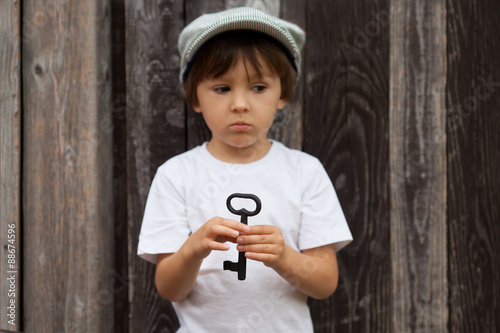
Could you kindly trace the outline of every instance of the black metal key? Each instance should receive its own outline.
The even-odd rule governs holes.
[[[227,198],[226,205],[229,211],[234,214],[241,216],[241,223],[248,224],[248,216],[255,216],[260,212],[261,208],[261,201],[256,195],[250,194],[234,193]],[[226,261],[223,262],[223,270],[238,271],[238,280],[245,280],[246,276],[246,261],[245,252],[239,252],[238,262]],[[237,210],[231,205],[231,200],[234,198],[252,199],[256,204],[256,207],[254,211],[249,211],[244,208]]]

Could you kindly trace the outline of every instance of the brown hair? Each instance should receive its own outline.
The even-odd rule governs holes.
[[[279,42],[267,35],[259,32],[246,30],[235,30],[220,34],[210,40],[199,50],[192,63],[188,66],[187,77],[184,82],[184,89],[186,102],[190,106],[198,105],[197,86],[202,80],[207,79],[217,78],[223,75],[235,65],[238,59],[242,58],[244,61],[248,61],[254,68],[259,76],[262,76],[262,66],[259,62],[257,57],[259,54],[272,71],[275,74],[280,78],[281,88],[281,98],[291,102],[293,98],[293,91],[296,73],[284,49]]]

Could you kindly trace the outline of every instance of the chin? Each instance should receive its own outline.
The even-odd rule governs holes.
[[[246,142],[237,142],[239,143],[234,143],[232,146],[237,149],[245,149],[250,148],[254,145],[253,144]]]
[[[255,144],[256,142],[256,140],[251,140],[248,138],[240,136],[241,137],[232,138],[226,141],[226,144],[235,148],[241,149],[243,148],[247,148]]]

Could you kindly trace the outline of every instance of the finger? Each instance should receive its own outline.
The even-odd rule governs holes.
[[[220,224],[216,224],[212,225],[210,231],[218,235],[225,235],[223,236],[234,238],[243,233],[247,232],[250,228],[248,226],[242,223],[231,220],[223,220]]]
[[[240,232],[246,232],[246,233],[250,231],[250,227],[247,225],[243,223],[235,221],[236,220],[227,219],[223,219],[221,223],[221,224],[225,226],[239,231]]]
[[[215,241],[209,241],[208,246],[208,248],[212,250],[225,251],[229,250],[230,246],[228,244],[222,243]]]
[[[277,254],[278,250],[276,246],[271,244],[259,244],[257,245],[239,245],[237,246],[237,250],[241,252],[248,252],[266,254]]]
[[[237,237],[240,233],[239,231],[229,227],[222,225],[215,224],[217,225],[212,225],[210,228],[210,232],[215,235],[219,236],[223,236],[227,238],[233,238]]]
[[[279,230],[277,227],[270,225],[253,225],[252,227],[251,225],[249,232],[246,233],[248,233],[256,235],[271,234]]]
[[[276,256],[272,254],[260,253],[250,252],[246,252],[245,255],[246,258],[257,261],[264,262],[272,262],[276,260]]]
[[[240,244],[244,245],[249,244],[270,244],[274,243],[273,241],[273,237],[272,237],[268,235],[263,235],[261,234],[255,235],[251,234],[253,235],[246,235],[237,237],[237,243]]]

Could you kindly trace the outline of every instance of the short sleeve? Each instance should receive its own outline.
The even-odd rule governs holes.
[[[189,236],[191,232],[187,219],[186,213],[182,172],[181,168],[175,160],[169,160],[159,168],[153,180],[148,196],[147,200],[139,238],[138,250],[137,254],[142,258],[156,264],[156,255],[159,253],[172,253],[177,251]]]
[[[337,252],[351,242],[353,239],[336,193],[329,177],[327,173],[318,159],[314,158],[309,165],[304,171],[302,185],[301,221],[299,235],[299,249],[303,250],[326,245],[333,244]]]

